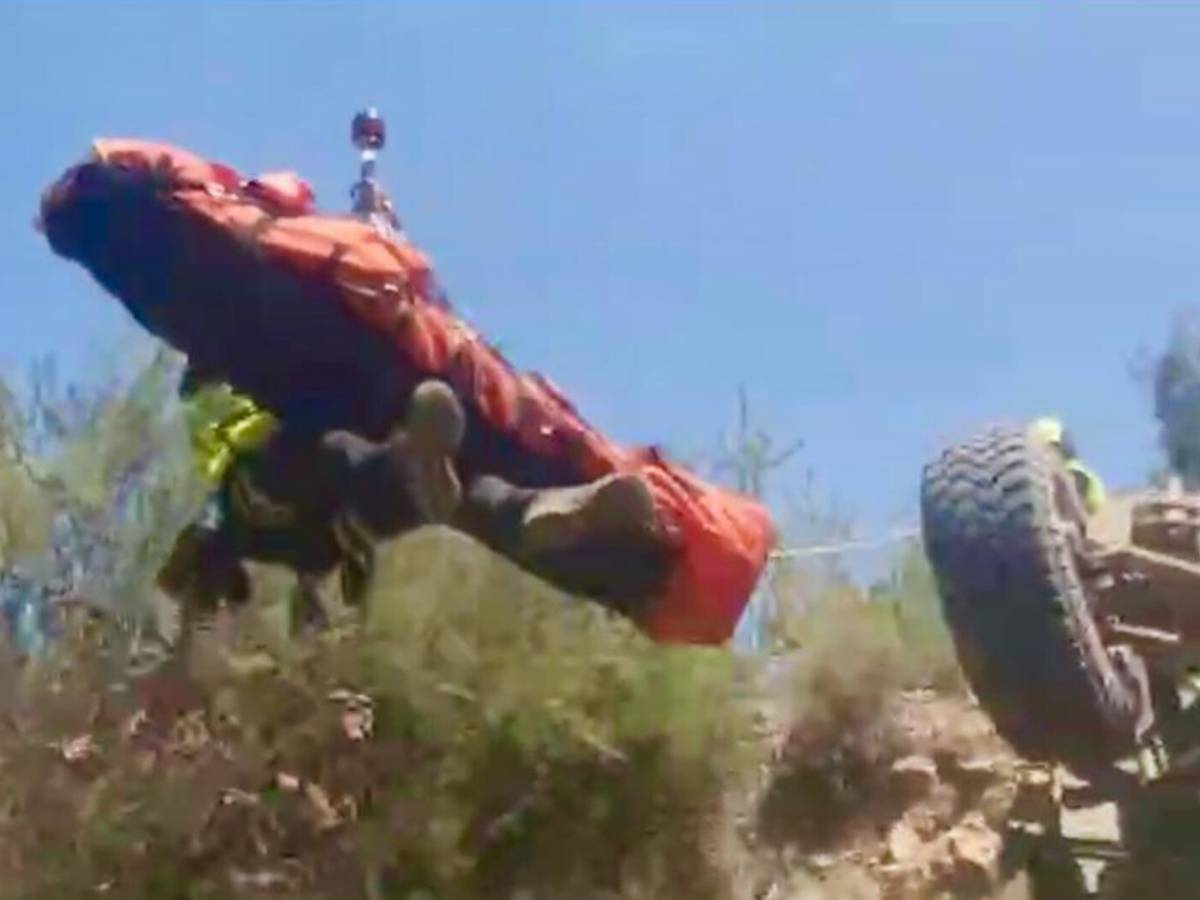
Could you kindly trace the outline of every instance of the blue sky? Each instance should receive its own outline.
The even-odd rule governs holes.
[[[919,466],[941,441],[980,420],[1058,411],[1074,426],[1085,453],[1112,483],[1138,481],[1156,458],[1148,397],[1127,372],[1137,351],[1161,343],[1174,308],[1200,299],[1200,7],[1160,3],[339,3],[7,3],[1,7],[0,269],[4,301],[0,364],[9,374],[50,352],[70,371],[90,371],[134,333],[123,312],[80,269],[55,259],[29,225],[39,191],[99,135],[143,136],[175,142],[250,172],[293,167],[312,180],[323,206],[344,209],[355,163],[345,134],[350,113],[372,102],[388,115],[391,141],[383,171],[414,239],[430,251],[457,306],[521,366],[541,369],[566,388],[590,419],[619,438],[703,454],[734,418],[736,385],[746,384],[759,418],[782,437],[804,437],[807,449],[773,483],[779,493],[798,492],[807,467],[869,533],[915,518]]]

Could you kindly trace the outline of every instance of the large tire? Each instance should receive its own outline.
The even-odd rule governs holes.
[[[1138,693],[1103,646],[1071,548],[1067,527],[1055,510],[1056,459],[1030,440],[1022,427],[996,427],[946,450],[924,470],[921,495],[922,521],[926,551],[937,580],[944,613],[964,671],[984,709],[1017,752],[1032,760],[1057,761],[1083,771],[1107,765],[1131,749],[1139,710]]]

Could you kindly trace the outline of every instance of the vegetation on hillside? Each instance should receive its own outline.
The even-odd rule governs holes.
[[[175,528],[201,507],[173,392],[174,360],[161,354],[120,385],[59,390],[42,374],[24,402],[5,392],[0,493],[6,634],[0,674],[0,898],[362,897],[367,898],[742,898],[842,837],[863,797],[881,788],[873,772],[904,748],[882,728],[888,704],[905,688],[956,686],[957,677],[922,557],[916,548],[900,557],[891,578],[864,592],[835,568],[781,565],[772,575],[776,603],[761,653],[655,647],[620,620],[547,588],[458,535],[431,528],[389,546],[364,618],[346,612],[320,637],[287,638],[289,580],[258,569],[252,608],[204,629],[183,666],[166,654],[174,616],[151,585]]]

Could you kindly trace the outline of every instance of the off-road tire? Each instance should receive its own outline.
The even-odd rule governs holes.
[[[1058,463],[1050,452],[1029,440],[1023,427],[994,427],[941,453],[923,472],[921,502],[925,548],[937,581],[943,609],[965,676],[1000,733],[1022,755],[1033,760],[1056,761],[1083,771],[1106,765],[1132,749],[1139,706],[1135,689],[1104,648],[1072,550],[1067,526],[1056,513],[1055,488]]]

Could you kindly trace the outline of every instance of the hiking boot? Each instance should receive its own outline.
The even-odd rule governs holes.
[[[523,552],[537,554],[589,544],[652,538],[656,535],[656,519],[653,498],[645,482],[635,474],[613,474],[581,486],[538,490],[525,508],[521,524],[521,543]]]
[[[660,590],[669,572],[672,551],[660,528],[649,488],[640,477],[630,474],[609,476],[581,486],[538,489],[518,487],[496,476],[484,475],[471,480],[457,523],[458,528],[535,576],[568,593],[587,597],[623,614],[632,615]]]
[[[407,452],[402,452],[402,459],[414,505],[428,523],[447,523],[455,517],[462,499],[462,487],[453,463],[460,450],[466,427],[465,412],[453,390],[442,381],[428,380],[419,385],[413,393],[404,428],[404,442]]]

